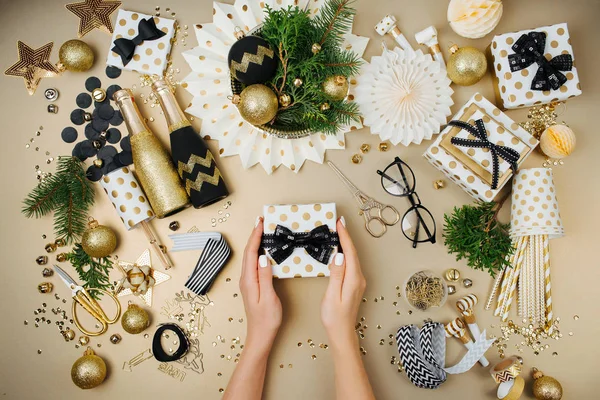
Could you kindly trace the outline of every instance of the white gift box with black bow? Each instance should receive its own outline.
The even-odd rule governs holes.
[[[569,33],[566,22],[530,30],[525,30],[495,36],[489,47],[490,61],[495,74],[493,78],[497,104],[501,109],[512,109],[566,100],[582,93]],[[521,39],[524,35],[528,36]]]

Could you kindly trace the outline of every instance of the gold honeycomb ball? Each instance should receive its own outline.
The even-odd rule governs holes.
[[[545,155],[552,159],[561,159],[566,157],[572,153],[576,144],[576,138],[572,129],[565,125],[557,124],[549,127],[543,132],[540,138],[540,149]]]

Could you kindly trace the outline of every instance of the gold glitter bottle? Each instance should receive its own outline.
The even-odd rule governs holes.
[[[157,217],[162,218],[172,215],[190,205],[190,201],[166,150],[162,146],[158,139],[149,129],[144,121],[134,100],[133,93],[128,89],[123,89],[116,92],[113,97],[118,106],[129,131],[135,171],[139,181]]]

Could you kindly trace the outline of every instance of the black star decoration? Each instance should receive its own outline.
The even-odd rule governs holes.
[[[18,41],[17,46],[18,48],[19,60],[5,71],[5,75],[20,77],[24,78],[26,87],[30,95],[34,94],[42,78],[58,76],[59,72],[55,65],[50,62],[49,59],[53,45],[52,41],[35,50],[23,42]]]
[[[109,34],[113,34],[113,27],[109,16],[122,4],[121,1],[89,0],[85,0],[81,2],[66,4],[65,7],[71,12],[80,18],[78,33],[78,37],[81,38],[94,29],[97,28]]]

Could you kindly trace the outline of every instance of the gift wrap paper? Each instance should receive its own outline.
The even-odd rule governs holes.
[[[469,133],[457,127],[447,126],[436,140],[427,150],[424,156],[428,161],[474,198],[483,201],[493,201],[513,175],[510,165],[499,156],[499,176],[497,189],[491,189],[493,168],[492,153],[487,148],[474,148],[462,146],[456,146],[450,142],[452,137],[467,138],[473,139]],[[460,120],[474,125],[474,120],[483,119],[489,141],[498,145],[508,146],[519,152],[521,156],[518,161],[518,166],[524,161],[538,144],[537,140],[480,94],[476,93],[454,116],[452,120]]]
[[[114,41],[119,38],[131,39],[138,35],[138,25],[141,19],[154,18],[157,28],[166,33],[164,36],[158,39],[145,41],[136,47],[134,55],[128,64],[124,67],[120,56],[111,50],[109,50],[107,58],[107,65],[117,67],[121,69],[135,71],[144,74],[154,74],[162,76],[167,64],[167,58],[171,50],[171,41],[175,33],[175,20],[164,18],[123,10],[119,10],[110,47],[112,49]]]
[[[549,26],[544,26],[539,28],[504,34],[495,36],[490,46],[491,63],[494,67],[495,77],[493,78],[498,106],[504,109],[511,109],[559,101],[578,96],[582,93],[568,29],[566,22]],[[571,71],[560,71],[567,77],[567,82],[557,90],[541,91],[531,89],[533,79],[540,65],[534,63],[521,71],[511,72],[508,55],[514,53],[511,47],[522,35],[532,31],[542,31],[547,34],[544,52],[548,60],[560,54],[571,54],[574,64]]]
[[[514,178],[512,193],[511,220],[510,234],[512,238],[535,235],[547,235],[550,239],[563,237],[565,233],[561,219],[553,178],[552,170],[545,168],[521,169]]]
[[[292,205],[264,205],[264,234],[273,234],[278,224],[296,232],[308,232],[321,225],[327,225],[331,231],[336,231],[337,216],[335,203],[324,203],[320,204]],[[314,260],[303,248],[295,248],[291,256],[286,259],[282,264],[278,264],[269,256],[272,265],[274,278],[321,277],[330,275],[329,268],[330,259],[327,265]]]

